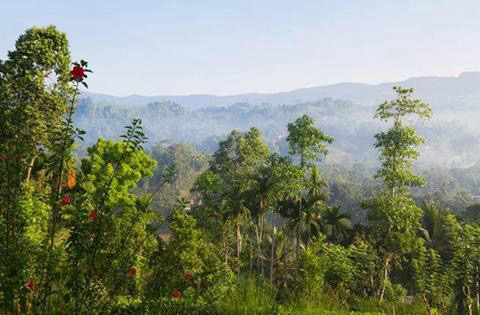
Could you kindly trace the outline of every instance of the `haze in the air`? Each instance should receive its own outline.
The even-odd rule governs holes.
[[[0,59],[4,59],[7,50],[12,50],[16,37],[33,25],[43,26],[52,24],[67,33],[75,59],[86,58],[96,73],[89,81],[93,92],[122,96],[133,94],[151,95],[168,94],[178,95],[200,93],[221,95],[251,92],[274,92],[347,81],[374,83],[402,80],[409,77],[427,75],[457,76],[461,72],[479,70],[480,2],[467,0],[453,1],[432,0],[428,1],[321,1],[317,0],[285,1],[272,0],[218,1],[205,0],[171,1],[144,0],[140,1],[27,1],[8,0],[0,2]]]

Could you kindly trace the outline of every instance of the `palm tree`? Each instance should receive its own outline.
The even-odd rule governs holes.
[[[315,165],[311,167],[311,172],[310,177],[307,183],[308,193],[309,196],[319,196],[323,194],[323,191],[326,186],[326,182],[322,180],[319,175],[318,169]]]
[[[259,166],[251,176],[249,177],[251,181],[251,186],[244,192],[243,197],[246,206],[249,210],[255,222],[254,226],[257,243],[257,257],[261,273],[263,274],[264,270],[262,250],[262,246],[265,217],[265,213],[271,209],[272,213],[272,226],[275,227],[275,214],[274,212],[275,208],[270,205],[272,197],[272,191],[277,181],[275,170],[276,164],[278,162],[279,156],[275,155],[271,155],[265,163]],[[272,239],[274,239],[274,228],[272,228]],[[274,242],[273,240],[272,245],[272,251],[273,253]],[[272,271],[269,276],[272,280]]]
[[[312,236],[316,236],[320,233],[321,227],[319,223],[321,222],[322,213],[324,206],[325,197],[322,195],[313,195],[305,198],[303,202],[304,206],[301,220],[303,221],[305,229],[304,234],[305,241],[307,249],[309,247]]]
[[[249,219],[251,214],[248,208],[244,206],[244,203],[242,199],[242,194],[239,188],[235,187],[234,189],[224,196],[224,198],[221,202],[221,209],[225,216],[225,219],[231,219],[235,223],[236,229],[236,250],[237,262],[240,263],[240,259],[242,248],[242,242],[241,227],[244,222]],[[241,273],[240,272],[240,268],[237,269],[237,274]]]
[[[331,207],[326,207],[322,213],[321,220],[322,231],[326,234],[328,239],[333,242],[339,241],[339,240],[344,238],[345,231],[352,229],[351,220],[350,222],[351,215],[345,212],[341,212],[339,206],[333,206]]]
[[[310,177],[306,184],[308,191],[307,197],[303,201],[304,207],[302,216],[307,228],[306,243],[306,247],[308,247],[312,236],[312,231],[316,234],[318,234],[320,229],[318,224],[321,217],[321,213],[325,202],[327,198],[324,193],[324,188],[326,187],[326,183],[321,179],[319,175],[318,168],[312,165],[310,171],[311,169]]]
[[[431,201],[423,201],[422,206],[423,213],[422,222],[422,227],[419,228],[421,235],[425,240],[427,245],[431,248],[441,251],[448,246],[445,243],[445,237],[441,234],[443,234],[443,220],[447,211],[442,209],[439,202],[430,200]]]

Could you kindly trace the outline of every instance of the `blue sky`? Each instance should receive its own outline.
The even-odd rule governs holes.
[[[272,92],[347,81],[370,83],[400,80],[413,76],[430,75],[455,76],[464,71],[480,70],[480,1],[454,0],[329,0],[255,0],[139,0],[135,1],[45,0],[2,0],[0,4],[0,59],[5,58],[7,50],[13,49],[15,40],[27,27],[53,25],[68,34],[73,57],[86,59],[95,72],[88,80],[91,91],[122,96],[133,94],[153,95],[166,94],[234,94],[248,92]]]

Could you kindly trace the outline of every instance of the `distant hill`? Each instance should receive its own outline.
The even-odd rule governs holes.
[[[443,108],[447,109],[468,107],[473,108],[479,108],[480,102],[480,72],[465,72],[456,77],[439,77],[431,76],[411,78],[403,81],[383,83],[377,85],[358,83],[341,83],[323,86],[305,88],[276,93],[251,93],[226,96],[204,95],[192,95],[178,96],[170,95],[148,96],[134,95],[122,97],[86,92],[82,92],[83,97],[89,97],[96,103],[136,106],[154,102],[171,101],[191,109],[215,106],[228,106],[237,103],[248,103],[254,105],[265,103],[273,105],[286,104],[294,104],[318,101],[328,97],[339,99],[349,100],[360,105],[370,106],[375,105],[393,96],[392,87],[398,85],[405,87],[411,87],[415,89],[415,95],[431,103],[434,109]]]
[[[149,145],[168,139],[178,142],[184,141],[193,143],[202,150],[211,151],[217,148],[219,138],[223,138],[233,129],[246,130],[252,126],[259,127],[270,146],[276,150],[286,154],[287,148],[285,141],[287,124],[303,114],[308,114],[314,118],[317,126],[335,138],[327,160],[337,163],[377,163],[377,153],[373,146],[374,134],[385,127],[380,121],[372,119],[377,105],[395,96],[391,87],[397,85],[416,88],[414,96],[429,102],[433,110],[433,119],[425,124],[417,123],[420,134],[426,137],[426,144],[421,147],[421,159],[417,162],[427,167],[434,165],[446,167],[468,167],[480,161],[480,72],[467,72],[455,77],[417,77],[398,82],[383,83],[376,85],[347,83],[300,89],[286,92],[266,94],[256,93],[227,96],[201,95],[177,96],[144,96],[136,95],[121,97],[84,92],[74,117],[77,127],[88,131],[83,145],[91,145],[98,137],[117,138],[132,118],[142,118],[145,131],[149,138]]]

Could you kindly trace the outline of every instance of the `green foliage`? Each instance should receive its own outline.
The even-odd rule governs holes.
[[[212,313],[217,314],[277,314],[278,303],[275,301],[276,289],[262,278],[240,278],[234,283],[233,283],[228,292]]]
[[[462,214],[462,218],[466,220],[465,221],[471,224],[478,225],[480,224],[480,204],[474,204],[467,207],[465,213]]]
[[[68,74],[70,63],[70,55],[66,35],[60,32],[54,27],[28,29],[17,41],[14,50],[8,53],[8,59],[0,62],[0,150],[2,158],[0,165],[0,238],[5,245],[0,247],[0,255],[3,261],[0,267],[1,281],[1,306],[4,313],[14,313],[18,304],[24,313],[29,309],[27,301],[32,298],[25,286],[29,279],[36,279],[33,269],[39,274],[47,257],[53,257],[53,252],[42,246],[45,240],[45,232],[50,222],[45,222],[46,209],[51,207],[48,187],[50,183],[44,177],[40,182],[44,189],[35,189],[29,183],[37,157],[41,155],[49,159],[55,159],[52,149],[64,122],[64,115],[67,109],[66,104],[75,89],[69,84]],[[38,219],[29,218],[38,210]],[[28,266],[32,261],[36,263],[36,267]]]
[[[417,135],[414,126],[403,126],[404,120],[410,116],[415,115],[422,120],[429,119],[432,114],[429,105],[417,99],[410,99],[414,89],[406,89],[399,87],[393,87],[397,94],[397,99],[389,102],[385,102],[379,106],[374,117],[385,121],[392,120],[394,125],[387,131],[379,133],[375,135],[376,141],[374,146],[380,151],[380,161],[382,165],[376,175],[384,179],[386,187],[393,192],[397,189],[403,190],[408,186],[420,186],[424,184],[423,179],[411,172],[412,164],[412,160],[418,159],[419,153],[414,149],[425,141],[423,138]]]
[[[321,156],[326,155],[328,151],[326,145],[333,142],[333,138],[325,134],[319,129],[314,126],[314,120],[307,115],[303,115],[293,123],[289,123],[287,127],[288,131],[287,141],[289,146],[289,153],[292,155],[300,155],[300,169],[305,172],[305,164],[312,160],[319,161]],[[304,202],[303,191],[299,190],[299,198],[298,209],[295,222],[296,228],[296,257],[298,261],[301,242],[301,236],[303,228],[303,216],[307,208],[307,220],[309,235],[311,228],[311,215],[314,206],[317,202],[324,198],[322,195],[317,193],[319,189],[315,188],[310,190],[309,198],[309,202]],[[312,186],[318,186],[319,180],[315,170],[312,177],[312,183],[317,184]],[[304,205],[309,205],[305,209]],[[306,241],[308,246],[309,240]]]
[[[28,29],[5,61],[0,61],[0,242],[0,305],[4,314],[345,314],[365,313],[424,314],[445,313],[472,314],[480,312],[480,233],[477,204],[470,205],[459,220],[444,206],[450,204],[462,207],[473,202],[461,190],[449,194],[455,176],[461,177],[464,172],[451,172],[451,178],[436,176],[434,169],[427,173],[436,201],[423,202],[421,211],[409,190],[424,183],[423,178],[413,172],[413,161],[420,157],[417,148],[424,141],[406,121],[414,116],[423,120],[431,117],[431,109],[423,101],[411,99],[412,89],[394,88],[398,98],[378,106],[375,117],[392,123],[390,129],[375,136],[381,164],[376,177],[383,179],[384,187],[370,175],[368,168],[356,165],[347,172],[340,167],[312,164],[327,153],[327,145],[334,140],[314,126],[314,119],[306,114],[287,126],[289,153],[301,159],[297,167],[290,157],[272,153],[256,127],[244,132],[234,130],[222,141],[210,159],[187,143],[176,144],[166,141],[153,146],[151,157],[142,150],[147,140],[141,119],[134,118],[119,141],[98,139],[77,163],[73,150],[86,133],[73,125],[80,85],[87,87],[88,62],[80,60],[69,73],[70,59],[66,36],[53,27]],[[150,104],[148,111],[178,117],[188,112],[177,105]],[[246,104],[227,109],[200,109],[196,114],[218,114],[224,111],[245,115]],[[360,201],[366,212],[366,224],[361,214],[354,216],[341,210],[340,204],[352,211]],[[286,143],[282,140],[272,143],[285,152]],[[467,181],[473,186],[477,183],[471,176]],[[418,187],[412,195],[418,199]]]
[[[379,260],[372,248],[362,242],[346,247],[325,242],[324,237],[319,237],[312,243],[310,247],[303,251],[301,256],[299,273],[297,281],[298,289],[298,296],[303,299],[312,301],[319,298],[324,291],[337,294],[339,301],[343,304],[352,296],[367,296],[371,294],[374,289],[371,282],[377,273],[377,265]]]
[[[399,125],[385,132],[375,135],[376,142],[374,146],[380,150],[380,160],[382,164],[382,168],[378,171],[377,176],[383,178],[388,188],[401,188],[405,186],[420,186],[424,184],[424,180],[419,176],[415,175],[409,171],[412,166],[412,160],[418,159],[419,153],[413,148],[423,143],[425,139],[415,134],[415,129],[411,126],[403,126]]]
[[[75,190],[71,194],[72,205],[65,206],[64,211],[70,233],[66,242],[66,255],[68,263],[67,286],[64,298],[66,302],[72,301],[72,311],[81,312],[84,307],[89,310],[105,307],[119,295],[128,295],[135,294],[135,282],[127,281],[129,269],[133,267],[142,272],[141,266],[145,264],[144,253],[152,247],[152,237],[147,231],[146,227],[156,219],[156,215],[148,211],[148,202],[130,192],[143,177],[152,175],[156,163],[136,146],[128,141],[118,142],[99,140],[96,145],[88,149],[89,155],[81,161],[82,177]],[[78,304],[83,300],[87,300],[86,305]],[[137,125],[133,121],[132,130]]]
[[[422,119],[427,119],[431,117],[431,110],[428,105],[420,100],[410,99],[414,89],[406,89],[398,87],[394,87],[398,97],[392,101],[386,101],[378,107],[375,117],[385,121],[392,120],[393,125],[388,131],[375,134],[376,141],[374,146],[380,151],[380,158],[381,166],[376,175],[384,180],[385,190],[382,194],[364,202],[363,206],[367,211],[367,217],[373,224],[372,232],[375,236],[375,245],[382,261],[382,277],[380,278],[378,295],[381,301],[390,295],[394,300],[399,298],[402,294],[403,288],[397,284],[391,283],[389,275],[393,266],[400,266],[408,254],[412,253],[419,244],[417,232],[420,228],[421,211],[416,205],[413,199],[408,196],[410,186],[419,186],[423,184],[423,178],[412,172],[412,160],[417,159],[419,155],[415,148],[423,142],[422,138],[416,135],[415,127],[403,125],[404,120],[413,114]]]
[[[298,280],[297,283],[298,288],[297,295],[306,300],[313,300],[319,298],[323,291],[324,280],[324,276],[326,268],[323,258],[316,253],[323,247],[323,241],[320,239],[315,242],[308,248],[302,252],[300,259]]]
[[[311,160],[317,161],[320,156],[328,154],[327,153],[326,143],[333,143],[333,138],[324,134],[320,129],[314,127],[314,122],[312,118],[306,115],[299,118],[293,123],[288,124],[288,132],[287,141],[289,145],[289,153],[293,155],[299,155],[301,159],[301,167],[304,168],[304,162]]]
[[[159,242],[158,247],[149,259],[148,266],[151,272],[147,277],[147,283],[145,288],[147,297],[155,299],[163,296],[167,296],[175,289],[182,291],[191,285],[197,291],[207,295],[212,298],[212,302],[218,299],[224,289],[220,288],[225,281],[229,281],[231,274],[227,267],[222,264],[218,254],[210,243],[205,240],[200,229],[197,226],[196,220],[191,216],[184,214],[179,207],[169,216],[169,220],[171,232],[171,238],[167,243]],[[186,273],[191,273],[193,278],[190,282],[186,278]]]
[[[447,311],[450,304],[453,298],[453,293],[452,286],[454,281],[454,277],[452,277],[452,270],[449,269],[449,265],[444,262],[437,252],[433,249],[427,249],[421,245],[417,251],[416,256],[418,257],[413,260],[413,266],[415,274],[416,292],[420,295],[422,300],[426,303],[428,311],[431,313],[435,309],[439,309],[443,312]]]
[[[186,143],[180,143],[162,142],[154,145],[150,150],[150,154],[157,162],[157,167],[152,178],[144,181],[139,186],[138,192],[153,190],[157,185],[163,181],[163,177],[174,169],[176,173],[172,177],[169,184],[163,186],[156,194],[152,201],[153,206],[161,210],[163,215],[169,215],[175,206],[177,200],[181,198],[188,200],[194,200],[198,198],[197,195],[190,193],[196,179],[208,166],[208,160],[206,155],[198,151],[192,144]]]

